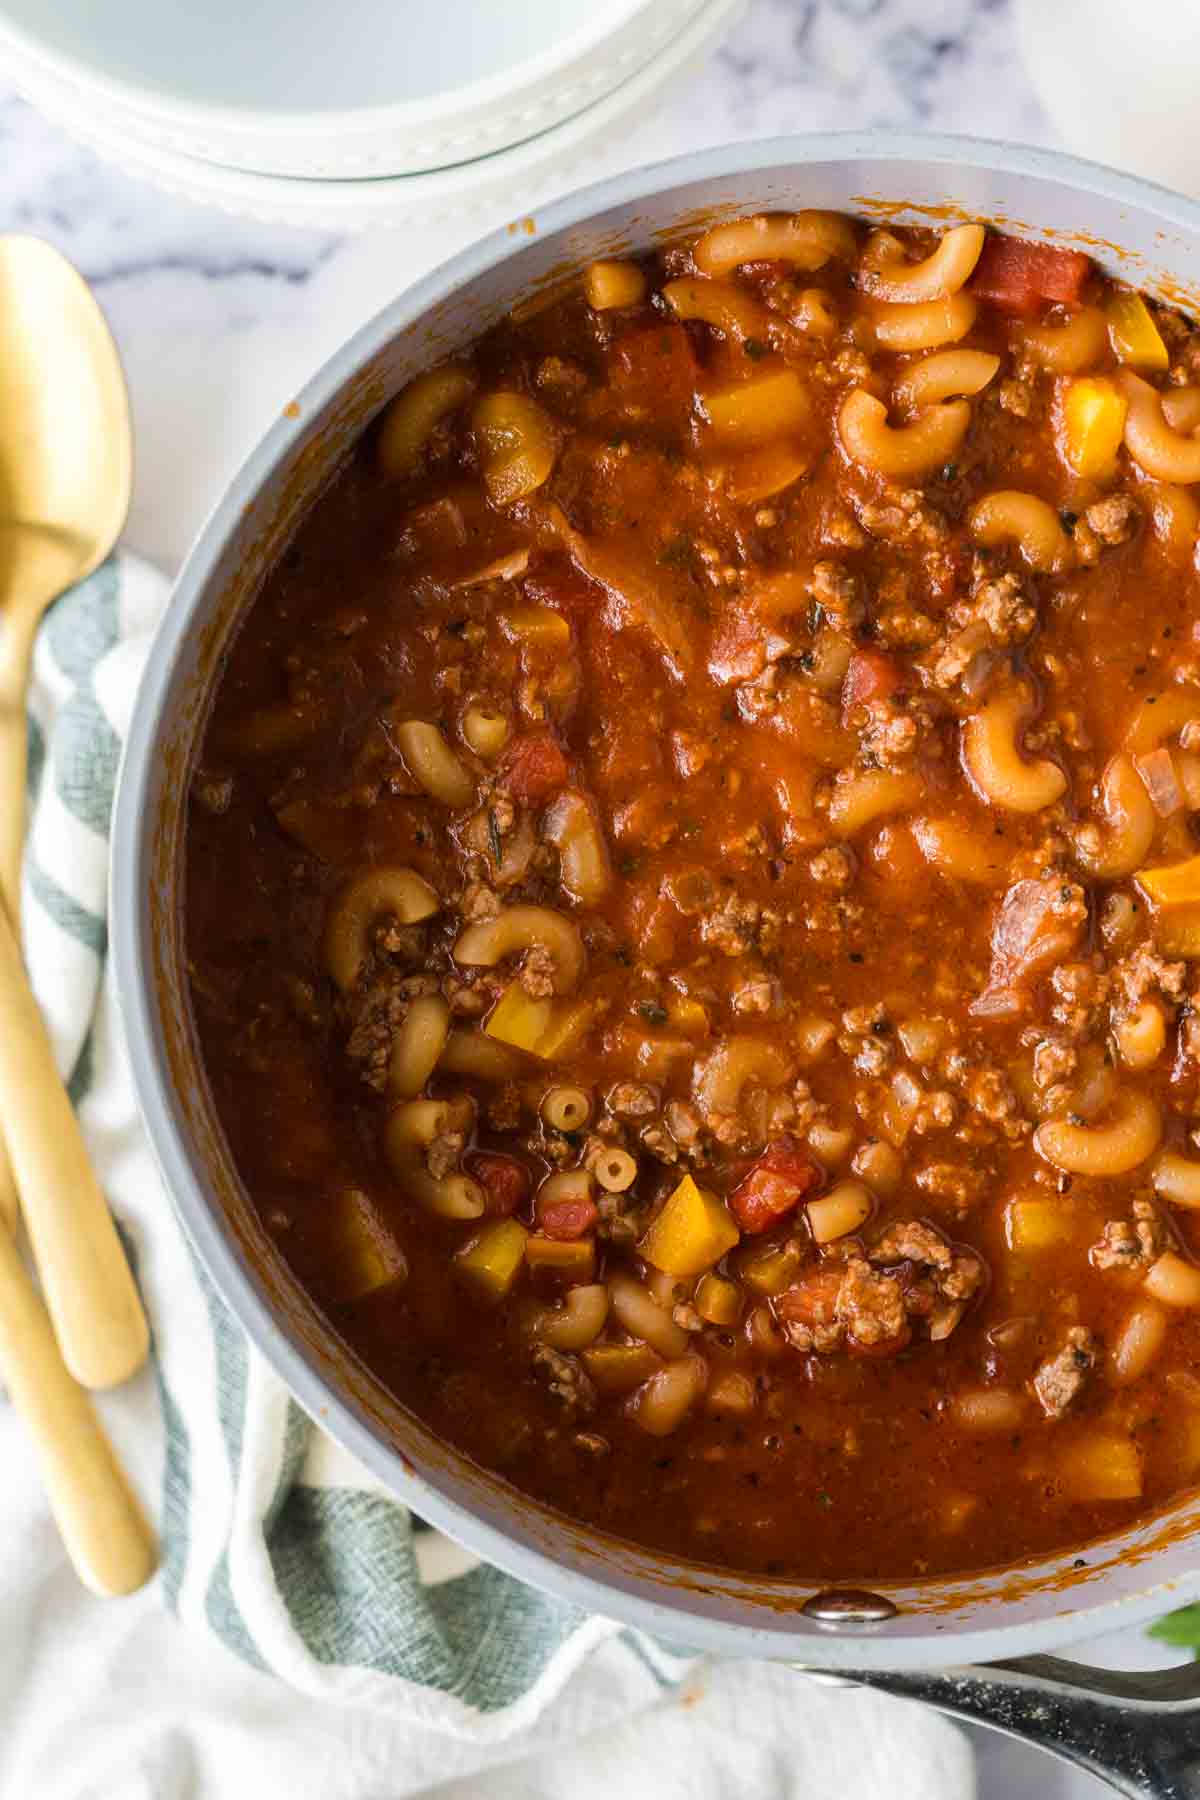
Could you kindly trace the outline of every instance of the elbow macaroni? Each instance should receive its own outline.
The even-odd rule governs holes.
[[[795,214],[757,215],[713,227],[693,246],[693,257],[697,267],[708,276],[726,275],[742,264],[759,261],[782,261],[810,273],[834,259],[852,262],[857,252],[857,239],[851,223],[841,214],[810,209]]]
[[[963,762],[974,785],[988,804],[1016,813],[1038,812],[1060,800],[1067,787],[1067,778],[1058,764],[1048,759],[1026,760],[1018,745],[1019,730],[1031,709],[1028,691],[1016,683],[988,700],[979,712],[967,719],[962,726]]]
[[[1034,1145],[1045,1160],[1066,1173],[1102,1178],[1128,1173],[1152,1156],[1161,1139],[1161,1115],[1155,1102],[1147,1095],[1135,1089],[1120,1090],[1110,1108],[1108,1123],[1079,1124],[1068,1118],[1043,1121],[1034,1134]]]
[[[578,984],[586,962],[583,944],[575,925],[565,915],[546,907],[520,904],[504,908],[495,918],[467,926],[452,949],[455,960],[464,965],[491,967],[511,956],[538,947],[546,949],[555,964],[554,991],[561,995],[570,993]]]
[[[838,417],[838,432],[843,447],[850,460],[893,479],[917,479],[951,460],[965,436],[970,423],[970,405],[964,400],[949,401],[923,409],[910,423],[897,427],[890,426],[884,404],[862,389],[852,389],[843,401]]]
[[[405,866],[383,865],[365,870],[347,886],[329,910],[324,937],[324,964],[340,991],[351,991],[371,950],[370,934],[373,927],[388,918],[396,918],[403,925],[419,923],[439,911],[441,903],[433,888],[413,870]]]
[[[1074,547],[1057,514],[1045,501],[1031,494],[1013,490],[997,490],[981,498],[971,510],[970,529],[975,541],[989,547],[1008,542],[1016,543],[1029,567],[1042,573],[1059,573],[1070,567],[1074,560]]]
[[[932,254],[919,263],[907,264],[893,253],[871,256],[870,247],[860,269],[859,282],[864,292],[890,303],[922,303],[948,298],[961,290],[972,273],[982,251],[985,235],[984,228],[977,224],[965,224],[946,231]],[[890,250],[895,241],[882,234],[883,241],[875,246],[877,252]]]

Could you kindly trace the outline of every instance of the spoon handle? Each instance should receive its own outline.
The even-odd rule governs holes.
[[[79,1576],[90,1589],[101,1596],[128,1594],[143,1585],[157,1564],[155,1537],[120,1469],[88,1397],[63,1365],[46,1310],[35,1292],[9,1232],[0,1229],[0,1375],[29,1432],[40,1463],[45,1489],[66,1549]]]
[[[68,1370],[86,1387],[105,1388],[125,1380],[142,1364],[148,1351],[149,1333],[140,1299],[103,1194],[90,1165],[76,1118],[56,1069],[43,1021],[29,987],[17,942],[5,909],[0,905],[0,1111],[26,1223],[47,1304]]]

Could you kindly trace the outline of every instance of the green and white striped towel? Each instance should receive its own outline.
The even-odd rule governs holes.
[[[25,947],[30,974],[100,1173],[131,1249],[154,1329],[154,1374],[112,1397],[106,1412],[120,1449],[161,1525],[164,1560],[157,1593],[173,1615],[320,1709],[336,1705],[352,1721],[336,1756],[291,1767],[282,1743],[272,1764],[279,1781],[253,1790],[301,1799],[318,1773],[322,1796],[399,1795],[466,1778],[475,1770],[604,1732],[604,1758],[613,1756],[617,1722],[654,1707],[656,1727],[637,1757],[671,1741],[664,1714],[683,1720],[703,1770],[678,1745],[671,1752],[678,1790],[656,1775],[654,1793],[785,1795],[833,1791],[806,1779],[805,1745],[820,1745],[820,1768],[866,1795],[965,1796],[972,1788],[961,1740],[934,1718],[870,1695],[842,1698],[803,1686],[789,1672],[759,1668],[750,1696],[744,1670],[726,1679],[634,1633],[518,1584],[421,1525],[305,1416],[245,1338],[189,1250],[158,1177],[136,1115],[113,997],[104,978],[109,817],[122,740],[167,588],[160,574],[124,555],[63,598],[50,613],[37,643],[30,711],[30,828],[23,897]],[[744,1755],[725,1786],[720,1750],[702,1743],[700,1681],[711,1705],[736,1705],[739,1738],[760,1729],[772,1740],[757,1783]],[[832,1707],[848,1727],[847,1706],[866,1708],[877,1729],[839,1731],[836,1754],[825,1721]],[[220,1792],[193,1780],[193,1785],[129,1785],[129,1794]],[[0,1606],[7,1623],[12,1610],[17,1570],[0,1580]],[[878,1760],[876,1788],[862,1759],[868,1737]],[[541,1794],[530,1765],[514,1793]],[[589,1792],[580,1764],[571,1791]],[[0,1668],[0,1708],[11,1694]]]

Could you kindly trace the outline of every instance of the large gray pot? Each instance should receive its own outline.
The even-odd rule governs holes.
[[[548,208],[533,235],[498,232],[417,283],[335,354],[263,440],[214,510],[184,568],[144,680],[127,743],[113,838],[112,936],[116,973],[139,1099],[167,1187],[213,1280],[256,1344],[304,1406],[402,1499],[463,1544],[524,1580],[673,1641],[725,1654],[779,1658],[829,1670],[874,1671],[873,1679],[968,1713],[1008,1707],[1007,1726],[1051,1738],[1105,1731],[1106,1698],[1074,1699],[1059,1665],[1040,1658],[1012,1675],[922,1678],[911,1671],[1021,1657],[1144,1620],[1200,1595],[1197,1499],[1089,1550],[1082,1570],[1069,1555],[993,1575],[886,1588],[885,1602],[812,1603],[811,1586],[771,1584],[675,1563],[600,1538],[509,1489],[439,1443],[338,1346],[260,1228],[241,1188],[199,1068],[183,967],[179,919],[180,842],[189,770],[224,647],[280,550],[372,416],[416,371],[464,346],[512,306],[592,257],[652,246],[721,215],[819,205],[917,223],[963,214],[1084,247],[1104,266],[1186,307],[1200,310],[1200,207],[1152,185],[1052,152],[934,136],[846,133],[741,145],[699,153],[602,183]],[[1127,1793],[1184,1793],[1184,1787],[1139,1785],[1154,1758],[1181,1755],[1182,1724],[1150,1751],[1126,1725],[1145,1706],[1147,1727],[1161,1716],[1143,1677],[1114,1678],[1127,1722],[1097,1754],[1133,1771]],[[1036,1681],[1038,1705],[1010,1705]]]

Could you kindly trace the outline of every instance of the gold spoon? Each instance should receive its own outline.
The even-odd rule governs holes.
[[[26,780],[26,696],[34,632],[48,603],[100,564],[115,541],[127,513],[131,472],[131,434],[123,378],[108,328],[81,278],[54,250],[31,237],[0,237],[0,1002],[8,1079],[0,1081],[0,1114],[21,1180],[27,1222],[61,1338],[72,1347],[74,1373],[98,1386],[126,1378],[145,1358],[149,1335],[137,1292],[49,1052],[44,1027],[28,987],[16,939]],[[155,1542],[81,1387],[67,1369],[45,1307],[34,1291],[11,1236],[0,1219],[0,1373],[35,1442],[49,1498],[72,1560],[84,1581],[98,1593],[127,1593],[146,1581],[156,1564]],[[0,1200],[10,1226],[16,1222],[12,1172],[0,1138]]]

